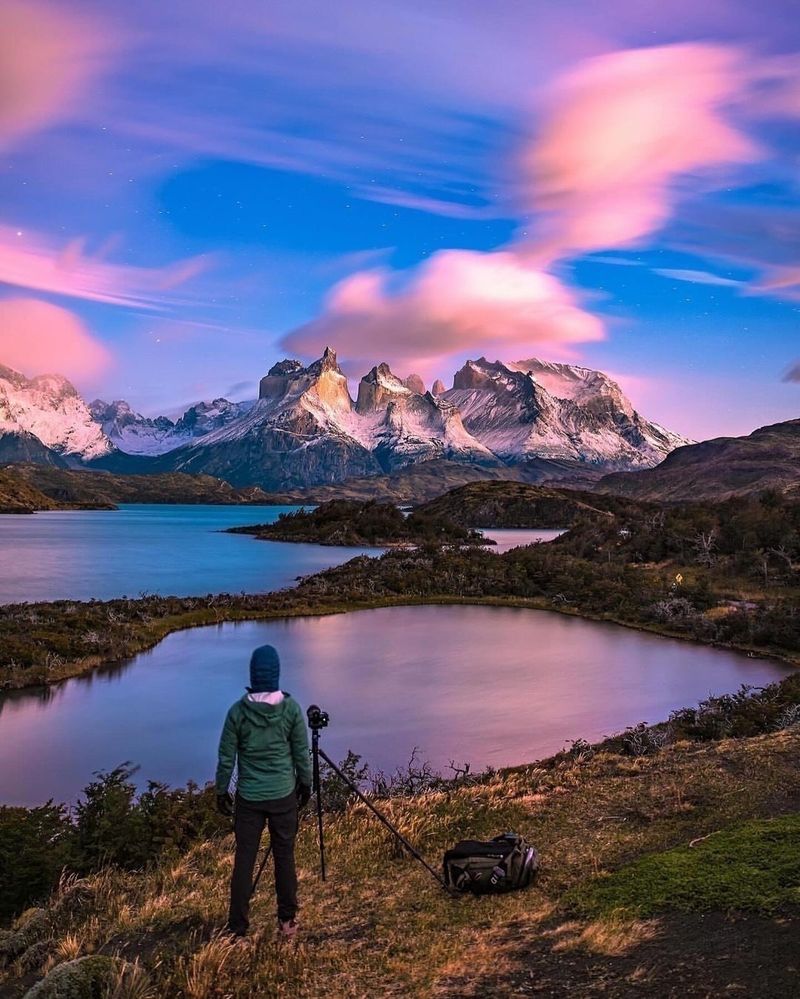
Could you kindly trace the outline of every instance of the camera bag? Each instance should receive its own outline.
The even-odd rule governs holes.
[[[539,868],[538,852],[521,835],[514,833],[505,833],[485,842],[469,840],[461,841],[444,854],[444,878],[447,886],[456,890],[478,894],[502,893],[527,887],[535,878]]]

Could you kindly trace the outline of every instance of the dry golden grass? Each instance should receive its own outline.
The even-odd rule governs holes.
[[[587,924],[575,921],[564,923],[554,929],[545,932],[555,938],[553,951],[565,951],[581,949],[594,953],[614,957],[622,956],[642,943],[654,939],[658,933],[658,920],[598,920]]]
[[[73,932],[68,932],[58,940],[55,946],[53,954],[53,964],[74,960],[85,953],[83,941],[79,935]]]
[[[774,814],[800,801],[800,732],[795,729],[756,739],[672,746],[656,756],[634,759],[603,753],[546,768],[530,767],[494,776],[482,785],[411,799],[391,799],[381,808],[435,862],[456,839],[518,829],[540,848],[544,865],[538,885],[525,892],[486,898],[449,898],[413,860],[399,855],[387,832],[360,805],[325,820],[330,879],[320,882],[314,823],[304,822],[298,842],[302,929],[296,945],[277,942],[272,878],[266,876],[253,903],[253,935],[236,944],[218,935],[226,916],[232,841],[201,843],[183,858],[139,875],[108,871],[62,886],[46,918],[31,922],[23,952],[40,972],[54,961],[85,953],[111,954],[135,965],[118,984],[115,999],[197,999],[409,997],[479,995],[483,977],[511,974],[527,940],[540,940],[557,919],[561,895],[587,878],[615,868],[647,852],[684,844],[739,819]],[[605,955],[628,954],[658,931],[656,922],[569,922],[565,913],[547,944],[564,954],[578,950]],[[0,995],[17,996],[23,966],[19,961],[0,976]],[[458,979],[469,967],[472,985]]]

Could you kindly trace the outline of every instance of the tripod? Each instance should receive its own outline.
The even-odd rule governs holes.
[[[323,818],[323,805],[320,772],[320,758],[324,761],[352,792],[426,870],[450,895],[454,892],[441,876],[408,840],[385,816],[381,814],[357,786],[326,753],[319,744],[321,730],[329,725],[329,714],[323,711],[316,705],[311,705],[307,711],[308,723],[312,733],[312,772],[313,788],[316,800],[316,815],[320,856],[320,871],[322,880],[326,881],[326,865]],[[266,849],[251,889],[251,899],[254,894],[272,851],[271,842]]]
[[[326,881],[326,868],[324,838],[322,793],[320,775],[320,757],[353,793],[427,871],[449,894],[452,890],[443,878],[424,858],[419,852],[385,816],[381,814],[350,778],[342,771],[319,745],[319,741],[321,729],[329,725],[329,715],[316,705],[308,707],[307,715],[312,734],[313,787],[316,798],[316,805],[321,878]]]

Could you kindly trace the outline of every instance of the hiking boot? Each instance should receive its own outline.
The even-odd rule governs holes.
[[[282,940],[293,940],[299,930],[299,922],[295,919],[283,921],[279,920],[279,935]]]

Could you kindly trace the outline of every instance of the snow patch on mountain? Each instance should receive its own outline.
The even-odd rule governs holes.
[[[544,362],[533,359],[508,364],[481,359],[466,363],[455,375],[453,388],[443,396],[460,410],[466,430],[504,461],[512,462],[534,458],[576,461],[621,468],[647,467],[658,463],[674,448],[688,441],[641,417],[616,383],[601,372],[577,366]]]
[[[390,470],[415,462],[440,458],[496,463],[495,456],[483,445],[472,437],[463,426],[460,413],[454,406],[426,392],[420,394],[409,387],[409,379],[403,381],[394,375],[387,364],[382,363],[371,370],[360,382],[355,410],[359,418],[357,426],[351,425],[351,431],[366,448],[375,452],[383,468]],[[422,384],[420,379],[411,384]]]

